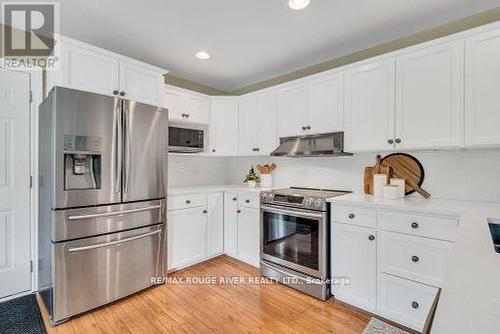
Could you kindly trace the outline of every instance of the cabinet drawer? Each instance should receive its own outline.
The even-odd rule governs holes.
[[[248,194],[240,193],[238,196],[238,205],[241,207],[255,208],[258,209],[260,208],[260,198],[258,194],[257,195],[253,194]]]
[[[452,243],[444,241],[411,236],[397,233],[383,231],[379,233],[379,270],[396,275],[441,288],[452,247]]]
[[[425,323],[426,319],[439,289],[425,285],[389,275],[381,273],[379,275],[379,287],[378,304],[379,314],[389,319],[419,331],[421,331]]]
[[[380,211],[378,215],[379,227],[383,230],[398,232],[419,236],[452,241],[454,241],[458,223],[458,219],[436,217],[434,216],[416,215],[401,213],[384,211]]]
[[[188,195],[172,196],[168,198],[168,205],[167,207],[168,211],[183,209],[206,206],[206,194],[190,194]]]
[[[362,208],[332,204],[332,216],[333,222],[342,223],[352,225],[363,226],[372,228],[376,228],[376,212],[374,209],[370,209]]]

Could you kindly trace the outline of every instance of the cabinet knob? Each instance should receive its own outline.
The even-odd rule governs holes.
[[[216,152],[216,149],[212,149],[212,152]]]
[[[241,210],[237,210],[236,213],[239,213],[237,214],[241,213]]]
[[[190,115],[188,114],[186,114],[186,118],[189,118]]]
[[[419,303],[415,301],[414,300],[411,304],[412,308],[414,309],[418,309],[419,307]]]
[[[301,128],[304,132],[307,128],[306,126],[302,126]]]
[[[355,214],[351,213],[348,215],[349,220],[350,219],[354,219],[355,218]]]
[[[119,93],[119,91],[117,90],[113,90],[113,95],[118,95]]]
[[[387,143],[392,145],[394,142],[394,140],[393,139],[389,139],[388,141],[389,142]]]
[[[400,138],[396,138],[395,141],[397,144],[401,143],[402,140]]]
[[[310,130],[311,128],[310,124],[309,126],[308,124],[306,127],[307,130]]]
[[[206,214],[208,211],[207,210],[203,210],[203,214]]]
[[[235,197],[232,198],[233,201],[237,201],[237,198]]]
[[[259,149],[257,148],[253,148],[252,151],[255,152],[259,151]]]
[[[416,263],[417,262],[419,262],[419,257],[417,256],[412,256],[412,261]]]
[[[186,204],[190,204],[192,202],[190,200],[186,200],[185,202]]]
[[[375,240],[375,236],[373,235],[369,235],[368,239],[371,241]]]
[[[413,222],[411,225],[411,226],[413,229],[417,229],[419,226],[420,225],[416,222]]]
[[[186,117],[186,115],[187,114],[183,113],[181,115],[182,118]]]
[[[247,199],[246,198],[245,203],[250,203],[250,201],[251,200]]]
[[[125,97],[125,92],[123,91],[122,91],[118,94],[123,97],[124,95]]]

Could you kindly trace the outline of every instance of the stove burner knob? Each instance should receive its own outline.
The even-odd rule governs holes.
[[[321,208],[322,204],[322,201],[318,199],[318,201],[317,199],[314,203],[314,207],[319,208]]]
[[[313,205],[313,199],[311,198],[306,198],[304,202],[304,206],[307,207],[312,207]]]

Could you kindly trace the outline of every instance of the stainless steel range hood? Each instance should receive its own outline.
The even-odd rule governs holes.
[[[313,135],[289,137],[280,138],[280,146],[271,153],[271,156],[302,157],[313,157],[352,156],[352,154],[343,151],[343,132],[337,132],[331,133]]]

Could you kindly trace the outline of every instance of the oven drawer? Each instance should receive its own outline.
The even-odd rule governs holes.
[[[166,213],[165,210],[165,200],[150,201],[130,203],[104,206],[52,211],[52,241],[60,241],[116,232],[165,222]]]
[[[350,225],[364,226],[365,227],[376,228],[376,210],[372,209],[362,208],[350,206],[344,206],[333,203],[331,209],[333,222],[342,223]]]
[[[187,194],[189,195],[172,196],[168,198],[168,211],[170,211],[182,209],[186,209],[198,207],[205,207],[207,204],[206,198],[206,194]]]
[[[416,330],[421,331],[424,325],[437,293],[439,289],[427,285],[421,284],[387,274],[379,273],[379,280],[378,313],[382,316]]]
[[[379,269],[385,272],[417,281],[423,283],[438,287],[442,286],[443,281],[452,247],[452,243],[438,240],[417,237],[396,233],[383,231],[379,233]]]
[[[457,219],[437,217],[433,216],[408,214],[388,211],[380,211],[378,214],[379,227],[384,230],[397,232],[419,236],[450,241],[454,241],[458,223]]]
[[[260,199],[259,195],[249,194],[240,193],[238,196],[238,205],[241,207],[245,207],[259,209],[260,205]]]
[[[54,268],[54,299],[53,320],[56,322],[91,309],[98,307],[139,291],[152,285],[152,277],[164,276],[164,224],[100,236],[53,244]]]

